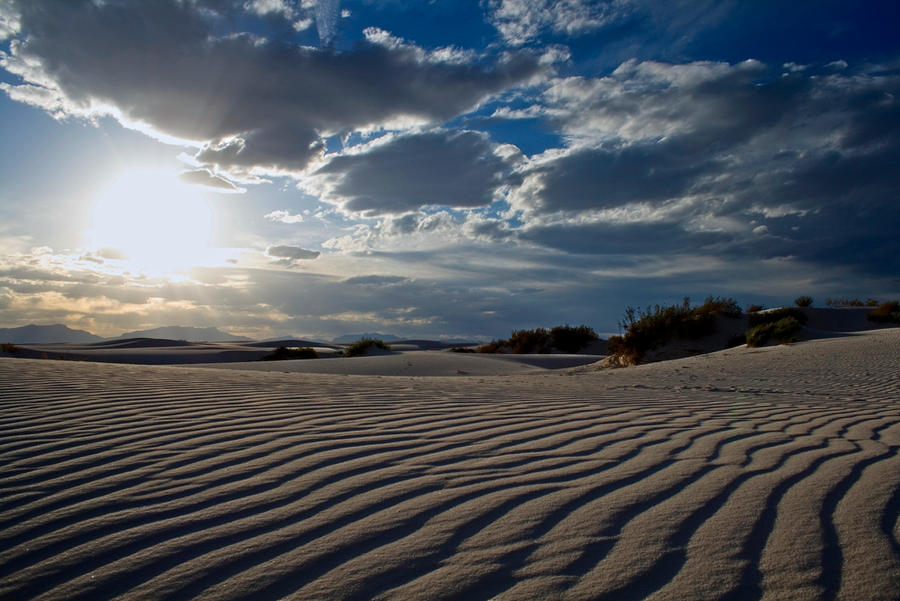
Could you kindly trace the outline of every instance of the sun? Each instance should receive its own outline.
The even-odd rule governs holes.
[[[213,215],[210,205],[201,191],[182,182],[174,172],[152,169],[122,171],[95,199],[91,211],[90,245],[94,249],[114,249],[123,254],[128,262],[141,272],[164,274],[186,269],[204,262],[209,254]]]

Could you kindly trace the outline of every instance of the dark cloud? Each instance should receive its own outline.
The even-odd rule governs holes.
[[[219,176],[215,175],[205,168],[182,172],[178,177],[186,183],[194,185],[199,185],[220,190],[237,192],[242,190],[226,179]]]
[[[25,79],[26,87],[6,86],[9,95],[64,114],[102,113],[112,106],[124,121],[143,123],[162,134],[209,143],[198,157],[225,171],[258,168],[297,171],[321,149],[320,135],[402,121],[440,122],[477,106],[488,97],[534,75],[540,67],[531,55],[510,56],[490,64],[465,63],[436,56],[409,44],[362,41],[349,52],[321,50],[270,40],[228,29],[241,19],[224,18],[241,3],[224,3],[202,10],[193,2],[160,1],[148,3],[137,0],[113,2],[31,0],[14,3],[20,15],[21,30],[3,67]]]
[[[683,196],[688,193],[697,177],[715,169],[717,165],[711,157],[684,154],[680,145],[669,143],[638,144],[621,148],[589,148],[575,150],[533,170],[530,176],[538,178],[530,205],[543,211],[579,211],[611,208],[634,202],[659,202]]]
[[[322,254],[318,251],[304,249],[300,247],[281,245],[269,246],[266,251],[266,255],[275,259],[274,263],[286,266],[293,266],[298,261],[314,260]]]
[[[347,284],[370,285],[379,286],[396,284],[408,281],[408,278],[401,276],[373,275],[369,275],[365,276],[357,276],[346,278],[343,282]]]
[[[521,158],[518,153],[492,143],[487,135],[479,132],[439,130],[393,137],[386,142],[378,142],[363,151],[336,157],[315,172],[323,181],[323,199],[337,203],[352,211],[367,211],[373,214],[409,212],[424,206],[475,207],[490,205],[498,188],[507,183],[512,169]]]

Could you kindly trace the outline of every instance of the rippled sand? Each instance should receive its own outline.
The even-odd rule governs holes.
[[[739,349],[623,370],[580,369],[500,377],[428,378],[324,375],[0,359],[0,598],[5,599],[729,599],[895,599],[900,587],[900,329],[759,349]]]

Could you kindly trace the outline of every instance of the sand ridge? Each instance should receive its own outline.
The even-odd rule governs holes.
[[[585,367],[493,377],[376,377],[0,359],[0,599],[890,599],[900,588],[900,331],[893,329],[760,349],[741,349],[619,370]]]

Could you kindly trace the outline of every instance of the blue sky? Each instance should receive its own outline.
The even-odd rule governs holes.
[[[105,335],[165,325],[215,326],[250,337],[293,335],[327,338],[347,332],[378,331],[413,337],[499,337],[516,328],[587,323],[600,332],[615,332],[624,307],[719,295],[772,306],[798,297],[900,297],[900,45],[895,34],[900,18],[897,2],[564,1],[222,0],[0,0],[0,327],[55,322]]]

